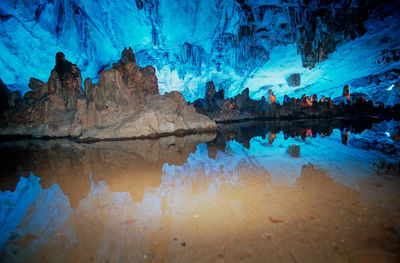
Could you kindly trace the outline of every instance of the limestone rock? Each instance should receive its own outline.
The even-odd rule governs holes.
[[[207,100],[211,98],[215,95],[216,91],[216,89],[213,81],[210,81],[206,83],[206,91],[205,95],[204,100]]]
[[[4,111],[8,109],[10,107],[9,102],[10,92],[6,86],[2,81],[0,78],[0,114]]]
[[[342,101],[344,104],[348,104],[351,103],[351,99],[349,86],[347,85],[345,85],[343,89],[342,96]]]
[[[149,94],[159,94],[158,85],[158,80],[155,73],[155,68],[151,66],[147,66],[143,68],[137,66],[132,48],[126,49],[126,47],[122,53],[122,56],[119,62],[113,64],[113,69],[116,69],[121,75],[124,82],[131,94],[130,95],[139,99],[144,99],[145,96]]]
[[[325,60],[336,48],[338,44],[351,40],[363,35],[366,31],[364,24],[368,15],[368,11],[376,2],[363,1],[356,9],[353,5],[343,4],[338,8],[338,1],[324,1],[310,0],[308,1],[302,1],[298,9],[293,7],[288,8],[290,24],[295,30],[294,34],[296,42],[302,58],[302,63],[304,67],[314,68],[315,64]]]
[[[234,98],[234,104],[237,109],[241,109],[245,107],[247,107],[246,106],[250,99],[249,94],[249,90],[250,89],[246,88],[238,95]]]
[[[269,89],[268,92],[268,104],[276,103],[276,97],[271,89]]]
[[[204,109],[211,112],[221,110],[221,108],[224,102],[224,90],[222,89],[216,93],[216,89],[214,84],[213,81],[210,81],[206,83],[206,89],[205,96],[202,102],[200,104],[198,99],[197,103],[199,103],[194,107],[204,107]]]
[[[57,137],[76,136],[77,134],[72,129],[74,122],[77,109],[77,101],[84,98],[83,91],[81,85],[81,77],[80,70],[70,62],[66,60],[63,54],[60,51],[56,56],[56,64],[47,83],[31,78],[29,86],[32,90],[24,94],[22,102],[18,101],[18,94],[14,94],[10,101],[13,101],[13,108],[6,113],[7,117],[0,125],[0,135],[27,135],[37,137]]]
[[[29,82],[28,87],[36,93],[43,95],[45,95],[49,92],[47,83],[44,82],[35,78],[30,78]]]
[[[22,102],[21,93],[18,91],[13,91],[10,96],[9,99],[8,103],[9,103],[10,108],[14,108],[19,106]]]
[[[114,138],[132,138],[154,136],[158,134],[168,134],[201,130],[216,130],[216,124],[206,116],[197,113],[193,106],[188,106],[182,95],[177,92],[171,92],[164,95],[148,95],[145,99],[144,105],[138,106],[133,104],[112,109],[107,109],[99,111],[89,105],[87,118],[83,120],[83,130],[82,134],[79,138],[83,140]]]
[[[100,73],[99,83],[97,85],[93,85],[93,89],[91,91],[91,95],[93,100],[91,102],[95,103],[96,109],[100,110],[108,108],[109,105],[106,105],[111,101],[118,105],[126,105],[130,103],[131,99],[131,94],[127,86],[123,80],[121,75],[119,71],[115,69],[110,69]]]
[[[81,73],[78,67],[65,59],[65,55],[61,52],[56,53],[56,67],[52,70],[51,75],[48,81],[48,90],[50,94],[57,94],[63,99],[65,106],[67,110],[76,110],[76,100],[83,97],[84,92],[81,85],[82,80],[81,77]]]
[[[348,84],[343,88],[343,96],[333,100],[324,96],[320,99],[314,94],[310,97],[305,94],[300,98],[290,98],[286,95],[281,106],[276,100],[276,97],[270,88],[266,96],[262,96],[260,100],[254,100],[250,98],[248,88],[244,89],[241,93],[234,97],[223,100],[223,96],[215,92],[215,88],[213,82],[208,82],[206,92],[204,99],[198,99],[193,104],[197,112],[208,116],[212,119],[218,122],[226,122],[248,120],[266,120],[289,119],[324,119],[342,117],[356,119],[371,116],[389,119],[399,119],[400,105],[392,107],[390,105],[386,107],[381,103],[374,103],[361,93],[350,94]]]
[[[16,107],[5,112],[6,118],[0,124],[0,135],[27,135],[35,137],[73,137],[83,140],[96,139],[107,139],[147,137],[178,133],[185,133],[209,130],[216,130],[216,124],[206,116],[198,114],[192,106],[188,106],[181,93],[175,92],[159,95],[157,79],[154,68],[150,66],[143,68],[137,66],[132,49],[130,48],[123,51],[121,60],[113,65],[112,69],[100,72],[99,84],[93,84],[89,78],[84,81],[86,92],[83,91],[81,84],[81,74],[77,66],[66,60],[64,55],[60,51],[56,56],[56,64],[47,83],[31,78],[29,87],[33,90],[26,93],[21,103],[14,103]],[[7,93],[5,97],[9,98],[9,92],[6,87]]]

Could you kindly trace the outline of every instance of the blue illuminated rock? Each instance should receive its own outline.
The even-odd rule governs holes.
[[[300,92],[336,97],[340,95],[338,88],[351,81],[400,67],[399,50],[400,40],[397,33],[400,24],[399,1],[351,1],[323,1],[319,0],[303,1],[246,1],[224,0],[185,1],[171,0],[149,1],[61,0],[53,1],[41,0],[35,1],[5,0],[0,2],[0,77],[9,88],[24,93],[28,91],[27,85],[32,75],[44,82],[48,77],[48,73],[53,67],[53,55],[60,50],[82,70],[82,79],[89,77],[97,81],[99,72],[112,66],[112,62],[118,61],[120,51],[126,46],[132,46],[136,54],[137,63],[142,66],[152,65],[157,69],[160,94],[176,90],[180,92],[190,101],[203,97],[205,90],[204,83],[212,79],[217,90],[224,89],[226,97],[233,97],[248,87],[251,99],[258,99],[264,96],[260,90],[266,86],[274,91],[278,101],[282,101],[284,95],[295,96]],[[388,87],[372,86],[359,86],[358,92],[367,93],[372,99]],[[301,85],[295,88],[289,86],[286,80],[293,72],[301,75]]]

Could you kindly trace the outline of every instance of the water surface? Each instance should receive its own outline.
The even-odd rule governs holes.
[[[217,134],[206,134],[145,140],[103,142],[81,144],[66,140],[21,140],[0,143],[2,173],[0,187],[0,244],[1,262],[400,262],[400,229],[399,124],[395,122],[380,122],[370,120],[360,123],[341,121],[252,123],[224,125]],[[300,146],[300,157],[294,158],[286,150],[293,144]]]

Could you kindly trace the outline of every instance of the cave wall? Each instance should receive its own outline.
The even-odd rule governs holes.
[[[62,50],[82,71],[83,78],[88,77],[96,79],[100,70],[109,68],[113,62],[118,61],[120,51],[126,46],[133,46],[140,66],[152,65],[156,67],[161,92],[177,90],[183,93],[186,99],[191,100],[204,95],[205,83],[213,79],[218,89],[224,89],[226,96],[234,96],[248,86],[251,97],[260,98],[271,88],[280,100],[284,94],[299,96],[303,93],[313,93],[338,96],[343,85],[358,79],[360,84],[364,78],[374,74],[383,74],[399,67],[400,38],[396,32],[400,25],[398,1],[393,1],[347,0],[334,1],[324,0],[304,0],[300,1],[278,0],[265,1],[245,0],[196,0],[192,1],[166,0],[129,0],[125,1],[83,0],[5,0],[0,2],[0,64],[3,69],[0,73],[0,78],[13,90],[27,91],[28,79],[33,76],[45,81],[54,63],[54,54]],[[355,91],[377,94],[396,82],[397,78],[388,80],[384,79],[378,88],[365,85],[354,86]],[[293,74],[299,74],[301,79],[298,86],[291,85],[287,80]]]

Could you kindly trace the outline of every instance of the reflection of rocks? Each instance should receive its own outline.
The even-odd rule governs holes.
[[[165,137],[155,140],[136,140],[120,142],[100,142],[88,145],[86,149],[87,155],[90,156],[88,161],[90,164],[89,169],[91,170],[94,181],[106,181],[109,187],[112,192],[129,192],[134,201],[141,201],[146,187],[157,188],[161,182],[162,168],[164,164],[177,165],[183,165],[191,152],[195,152],[198,144],[208,141],[213,139],[215,135],[207,134],[181,137]]]
[[[261,137],[262,141],[268,139],[268,144],[273,145],[277,134],[283,132],[284,139],[295,138],[299,137],[303,140],[310,138],[314,138],[318,136],[323,138],[331,135],[334,129],[339,129],[341,132],[340,138],[343,144],[360,149],[379,151],[389,155],[395,156],[399,152],[399,144],[395,141],[391,141],[387,136],[382,134],[384,123],[376,124],[382,120],[376,119],[366,119],[358,121],[340,120],[330,120],[298,121],[294,122],[288,121],[259,122],[253,121],[238,123],[224,124],[219,126],[216,139],[207,143],[209,157],[215,159],[218,151],[225,152],[226,147],[226,143],[233,140],[241,144],[248,149],[251,147],[250,142],[254,137]],[[289,155],[296,158],[300,156],[300,148],[289,146],[287,150]],[[349,133],[356,134],[360,134],[368,129],[367,136],[364,132],[360,140],[354,136],[349,137]],[[391,138],[395,138],[396,134],[397,126],[392,127],[393,134]]]
[[[316,185],[321,186],[313,190],[317,190],[321,195],[321,197],[324,193],[324,186],[328,186],[329,187],[333,183],[333,178],[329,177],[323,169],[321,169],[315,168],[313,164],[309,163],[307,165],[303,165],[301,171],[301,175],[296,181],[296,185],[297,187],[306,189],[307,188],[312,188],[312,186]]]
[[[373,163],[373,166],[377,173],[377,174],[382,175],[390,175],[399,177],[400,175],[400,162],[393,162],[386,160],[380,160],[379,162],[375,163]]]
[[[165,137],[155,140],[141,140],[106,142],[99,142],[91,144],[80,144],[65,140],[53,140],[49,141],[33,140],[0,143],[2,173],[5,186],[10,187],[12,183],[5,178],[17,178],[21,175],[28,176],[30,172],[41,178],[40,183],[46,189],[55,183],[59,184],[64,193],[69,197],[72,207],[76,207],[81,199],[87,196],[90,190],[89,174],[91,173],[94,181],[106,181],[113,192],[130,192],[133,200],[140,200],[146,186],[157,187],[160,183],[163,164],[167,163],[177,165],[183,165],[190,153],[195,151],[198,144],[211,140],[216,136],[212,134],[203,134],[181,137]]]
[[[236,188],[241,188],[242,192],[245,187],[249,190],[253,190],[263,188],[271,182],[271,175],[265,167],[256,163],[252,158],[240,157],[225,166],[215,165],[214,162],[219,160],[211,161],[203,156],[197,156],[201,158],[190,157],[185,164],[179,167],[165,167],[162,179],[163,184],[162,187],[171,186],[178,186],[181,190],[185,189],[186,192],[192,192],[192,194],[203,194],[212,191],[235,191]],[[224,155],[217,158],[230,160],[230,157]],[[225,189],[228,184],[233,189]]]
[[[393,143],[386,142],[375,140],[370,140],[363,138],[354,138],[350,141],[350,145],[354,147],[366,150],[374,150],[389,154],[394,154],[396,153],[396,149]]]
[[[333,178],[329,177],[327,173],[322,169],[315,168],[313,164],[310,163],[302,166],[301,172],[301,176],[296,179],[296,186],[300,195],[301,191],[305,197],[308,197],[306,202],[308,203],[312,202],[317,199],[322,200],[326,198],[331,199],[335,199],[336,196],[345,197],[349,201],[348,206],[351,206],[351,201],[354,201],[358,198],[359,194],[355,191],[340,184],[335,182]]]
[[[226,124],[222,126],[218,133],[217,141],[221,137],[220,141],[228,141],[234,140],[242,144],[245,148],[250,148],[250,141],[253,137],[260,136],[265,139],[271,129],[271,124],[273,127],[274,123],[254,122],[248,122],[244,123],[240,123]],[[226,146],[220,142],[218,144],[224,147]],[[214,143],[214,141],[209,143]]]
[[[291,157],[296,158],[300,157],[300,146],[296,144],[293,144],[291,145],[287,148],[288,155],[289,154]]]
[[[292,262],[295,256],[297,262],[323,262],[328,258],[333,262],[365,262],[371,261],[397,262],[400,241],[398,233],[397,192],[380,193],[379,202],[370,201],[375,197],[374,192],[361,188],[358,192],[336,181],[324,171],[316,168],[311,164],[303,166],[295,185],[274,186],[265,170],[245,161],[225,174],[208,172],[206,165],[194,171],[189,164],[181,173],[163,179],[161,186],[148,192],[141,202],[132,202],[128,194],[112,193],[106,185],[95,183],[88,197],[81,201],[76,209],[53,209],[63,207],[62,196],[54,194],[51,202],[40,200],[52,194],[51,188],[41,191],[43,195],[36,199],[4,247],[1,256],[4,261],[41,262],[44,258],[62,262],[100,262],[104,261],[139,262],[144,260],[151,262],[217,262],[223,259],[227,262],[236,262],[243,258],[262,263],[267,258],[272,262]],[[231,184],[234,177],[241,179]]]
[[[0,96],[1,98],[11,102],[0,106],[0,110],[5,110],[13,106],[10,110],[5,112],[5,119],[0,122],[0,135],[26,135],[36,137],[75,137],[82,140],[95,139],[152,137],[177,133],[181,134],[204,131],[215,130],[216,126],[214,121],[203,115],[197,114],[193,106],[188,106],[182,95],[176,91],[159,96],[157,79],[154,68],[150,66],[143,68],[137,66],[133,52],[131,48],[123,51],[121,60],[113,65],[111,69],[100,72],[99,83],[94,85],[90,79],[84,80],[85,90],[84,92],[81,85],[81,74],[77,66],[66,60],[64,54],[60,52],[56,54],[56,64],[47,83],[31,78],[29,86],[32,91],[26,93],[21,103],[15,101],[9,92]]]
[[[41,178],[40,183],[44,189],[51,187],[54,183],[58,183],[64,194],[68,196],[72,207],[77,207],[79,200],[87,196],[90,190],[89,172],[82,164],[84,157],[84,153],[80,145],[65,140],[49,141],[41,141],[26,141],[4,142],[0,144],[0,151],[6,153],[2,157],[1,163],[7,164],[7,169],[3,171],[5,177],[12,178],[17,178],[22,175],[28,177],[30,172]]]
[[[217,144],[222,146],[224,141],[234,140],[249,148],[250,146],[250,140],[255,137],[259,136],[263,139],[268,137],[270,140],[270,144],[272,144],[274,135],[283,131],[285,139],[291,137],[293,138],[300,137],[305,140],[308,137],[315,137],[319,135],[323,137],[331,135],[332,131],[335,129],[350,131],[355,134],[360,133],[367,129],[371,129],[374,124],[383,121],[378,119],[363,119],[358,121],[350,120],[325,120],[303,121],[298,121],[294,122],[290,121],[252,122],[224,124],[220,126],[217,139],[221,137],[222,138]],[[214,141],[207,144],[212,144],[217,141]],[[217,146],[218,149],[221,146]]]

